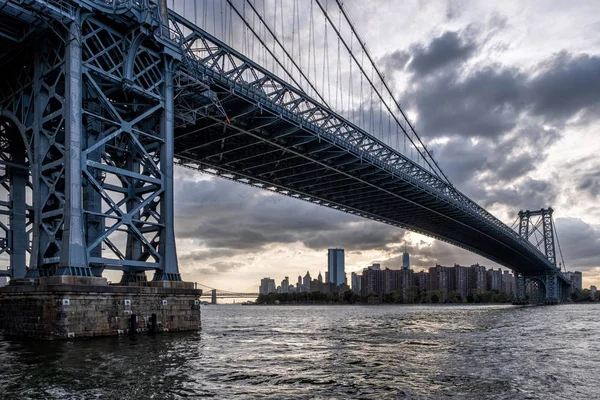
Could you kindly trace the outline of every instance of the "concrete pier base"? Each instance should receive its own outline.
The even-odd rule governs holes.
[[[33,279],[14,280],[9,286],[0,289],[0,329],[7,335],[11,335],[52,340],[57,339],[80,338],[116,335],[130,333],[176,331],[196,331],[201,329],[200,298],[202,291],[194,288],[194,284],[187,282],[147,282],[143,286],[139,283],[128,285],[109,285],[105,278],[64,276],[52,276]]]

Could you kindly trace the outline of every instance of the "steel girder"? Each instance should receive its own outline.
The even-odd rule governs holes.
[[[154,280],[180,280],[177,262],[173,226],[173,73],[175,67],[172,49],[165,51],[165,39],[158,40],[152,35],[161,25],[156,8],[147,1],[116,1],[112,3],[89,1],[56,1],[51,4],[36,0],[27,2],[26,9],[38,19],[46,18],[44,26],[18,59],[23,67],[14,69],[16,75],[0,82],[1,94],[8,94],[0,100],[0,112],[15,121],[32,164],[33,222],[32,256],[28,276],[57,274],[99,276],[105,268],[123,270],[125,280],[139,280],[145,270],[155,270]],[[103,13],[88,13],[100,6]]]
[[[205,97],[211,99],[211,105],[201,101],[197,106],[196,121],[179,120],[176,136],[176,156],[180,164],[205,170],[236,180],[399,226],[443,240],[468,249],[516,270],[540,271],[552,268],[546,258],[508,227],[437,176],[422,168],[282,80],[176,14],[170,13],[171,28],[181,37],[184,54],[181,69],[188,76],[195,76],[200,83],[196,89]],[[311,183],[320,184],[325,175],[333,182],[358,182],[360,199],[344,194],[342,189],[323,184],[318,190],[311,188]],[[250,129],[258,119],[266,117],[268,122],[261,127]],[[185,107],[194,109],[193,102],[187,101]],[[287,131],[284,139],[276,137],[283,131]],[[305,182],[300,186],[294,185],[294,181]],[[393,213],[393,208],[405,211]],[[255,112],[247,112],[253,105]]]

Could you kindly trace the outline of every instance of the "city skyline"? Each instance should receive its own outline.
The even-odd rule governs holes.
[[[370,13],[361,13],[360,3],[346,5],[352,18],[361,25],[361,32],[376,60],[381,65],[416,127],[455,186],[510,226],[520,210],[552,206],[567,268],[584,272],[584,286],[600,285],[600,209],[596,206],[600,192],[596,153],[600,151],[600,143],[596,140],[600,127],[600,91],[596,86],[600,80],[600,43],[597,39],[600,28],[591,3],[573,1],[567,15],[557,1],[538,4],[508,1],[501,4],[448,2],[374,3]],[[277,273],[293,276],[292,271],[321,266],[326,248],[342,247],[346,249],[346,272],[356,271],[375,260],[394,267],[401,265],[404,241],[419,255],[410,261],[414,268],[426,268],[433,263],[450,264],[456,260],[469,265],[477,263],[499,267],[482,257],[432,239],[383,224],[208,176],[177,169],[175,186],[176,210],[176,233],[181,272],[191,280],[225,289],[249,291],[262,276]],[[413,27],[400,31],[395,26]]]

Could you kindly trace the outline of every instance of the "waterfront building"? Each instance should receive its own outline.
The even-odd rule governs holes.
[[[311,277],[309,272],[308,270],[305,276],[304,276],[302,284],[303,286],[303,292],[310,292],[311,284]]]
[[[259,287],[259,293],[262,294],[267,295],[270,293],[275,293],[278,291],[277,290],[274,279],[272,279],[267,277],[262,279],[261,278],[261,283]]]
[[[317,280],[322,283],[323,283],[323,278],[321,273],[320,271],[317,279]]]
[[[436,290],[442,290],[448,292],[450,288],[449,281],[450,283],[450,273],[449,268],[441,265],[437,265],[434,267],[429,268],[429,290],[433,291]]]
[[[284,280],[282,280],[281,285],[281,293],[288,293],[289,291],[289,277],[286,276]]]
[[[471,279],[470,286],[470,294],[477,292],[482,292],[487,290],[487,280],[486,267],[475,264],[470,267],[471,272],[470,281]]]
[[[414,278],[415,286],[416,286],[421,290],[427,290],[429,286],[429,275],[428,273],[424,271],[420,271],[420,272],[414,274]]]
[[[366,296],[370,294],[377,294],[384,293],[385,287],[385,278],[383,272],[379,268],[375,269],[371,266],[363,270],[361,278],[361,291],[362,295]]]
[[[303,281],[301,276],[299,274],[297,283],[297,287],[296,291],[299,293],[304,291],[303,288]]]
[[[508,294],[513,293],[514,293],[514,284],[515,286],[514,276],[507,270],[505,270],[502,275],[502,285],[501,290]]]
[[[345,266],[344,253],[344,249],[328,249],[328,277],[330,282],[337,286],[346,283]]]
[[[582,289],[582,273],[578,271],[574,271],[576,272],[566,272],[565,275],[566,275],[568,279],[570,279],[573,289],[573,290],[577,291],[577,290],[581,291]]]
[[[595,300],[597,289],[597,287],[592,285],[590,288],[591,298],[593,300]]]
[[[487,290],[497,292],[501,290],[502,286],[502,271],[500,268],[496,270],[492,269],[486,271],[486,278]]]
[[[469,294],[470,276],[470,268],[456,264],[450,270],[450,284],[449,291],[456,291],[462,298],[466,298]]]
[[[352,272],[351,275],[351,280],[352,290],[357,293],[360,293],[361,291],[361,276],[356,273],[357,272]]]
[[[409,288],[414,285],[414,274],[412,270],[408,270],[402,269],[398,270],[394,270],[387,268],[383,270],[370,267],[363,271],[361,278],[361,294],[365,296],[372,294],[382,295],[397,291],[402,301],[408,301]]]
[[[8,277],[0,277],[0,287],[3,287],[8,285],[9,279]]]
[[[324,292],[324,286],[325,284],[317,279],[313,279],[310,283],[310,292]]]

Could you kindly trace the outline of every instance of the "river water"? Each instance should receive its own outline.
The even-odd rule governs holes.
[[[228,305],[203,306],[203,329],[202,333],[126,336],[85,341],[53,342],[30,342],[0,337],[0,399],[170,399],[193,398],[244,399],[349,399],[405,399],[596,399],[600,398],[600,304],[536,307],[488,306],[245,306]]]

